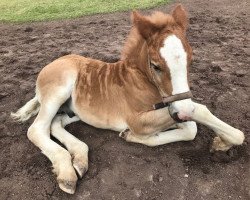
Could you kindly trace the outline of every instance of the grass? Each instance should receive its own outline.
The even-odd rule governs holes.
[[[75,18],[86,15],[90,15],[100,13],[106,13],[136,9],[143,9],[153,7],[168,2],[168,0],[0,0],[0,21],[5,22],[20,22],[41,21],[57,19]]]

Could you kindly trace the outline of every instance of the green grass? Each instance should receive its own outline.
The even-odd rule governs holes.
[[[58,19],[74,18],[86,15],[90,15],[100,13],[106,13],[118,11],[122,11],[136,9],[143,9],[152,7],[168,2],[168,0],[0,0],[0,21],[7,22],[16,22],[39,21]]]

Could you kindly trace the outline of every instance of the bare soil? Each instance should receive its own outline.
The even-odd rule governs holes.
[[[200,125],[198,129],[198,134],[194,141],[174,143],[152,148],[137,144],[127,143],[119,137],[116,132],[97,129],[80,122],[69,126],[68,130],[90,146],[89,158],[90,162],[89,170],[83,179],[78,182],[77,190],[74,195],[69,195],[61,191],[51,170],[51,162],[26,138],[26,132],[33,119],[25,124],[16,124],[9,117],[10,112],[16,110],[33,96],[36,77],[41,68],[60,56],[72,53],[83,55],[110,62],[118,60],[120,51],[130,27],[129,12],[90,16],[73,20],[33,23],[17,25],[0,24],[0,113],[0,199],[29,199],[89,199],[93,200],[110,199],[124,200],[141,199],[172,200],[180,199],[184,200],[219,199],[223,200],[250,199],[250,153],[249,140],[250,120],[249,85],[250,81],[249,58],[249,20],[249,5],[246,0],[237,1],[229,0],[212,0],[208,1],[194,0],[181,1],[190,12],[190,28],[188,32],[188,37],[194,50],[194,60],[191,71],[192,90],[197,101],[207,105],[212,112],[226,122],[244,131],[246,135],[246,143],[242,146],[234,148],[227,153],[211,154],[209,151],[214,134],[210,129]],[[153,10],[170,11],[174,3],[170,5],[162,6]]]

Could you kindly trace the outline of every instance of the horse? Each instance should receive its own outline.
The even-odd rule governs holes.
[[[53,166],[53,171],[56,175],[59,186],[64,192],[72,194],[75,192],[77,180],[82,177],[88,169],[88,146],[65,130],[65,126],[80,120],[97,128],[110,129],[119,132],[119,136],[127,141],[143,144],[151,147],[179,141],[186,141],[193,140],[197,133],[197,122],[211,128],[216,134],[211,148],[216,151],[226,151],[234,145],[241,145],[244,140],[243,132],[225,123],[213,115],[206,106],[193,101],[189,83],[189,70],[192,58],[192,49],[186,37],[186,33],[188,26],[188,14],[182,5],[178,4],[170,14],[155,12],[150,15],[143,15],[137,11],[132,12],[132,26],[122,51],[120,61],[113,63],[109,63],[77,55],[67,55],[57,59],[43,68],[40,72],[37,79],[35,96],[16,112],[10,115],[19,122],[24,122],[33,116],[37,115],[34,121],[28,130],[27,135],[28,139],[39,148],[42,152],[51,162]],[[66,146],[66,150],[50,138],[50,134]]]

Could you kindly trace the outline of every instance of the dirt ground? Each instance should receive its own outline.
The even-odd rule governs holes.
[[[43,66],[63,55],[74,53],[111,62],[118,60],[120,51],[130,27],[129,12],[91,16],[78,19],[17,25],[0,24],[0,120],[0,199],[31,199],[85,199],[98,200],[105,199],[130,200],[135,199],[178,200],[250,199],[250,146],[250,116],[249,85],[250,81],[249,58],[249,41],[247,41],[249,28],[249,5],[246,0],[237,1],[229,0],[212,0],[208,1],[194,0],[181,1],[190,12],[190,28],[188,32],[188,37],[194,50],[194,60],[191,71],[192,90],[197,101],[207,105],[212,112],[226,122],[242,130],[246,135],[246,144],[233,149],[226,154],[211,154],[209,150],[214,133],[204,126],[198,125],[198,134],[193,142],[180,142],[152,148],[137,144],[127,143],[120,138],[116,132],[98,129],[79,122],[69,126],[68,130],[90,146],[89,158],[90,162],[89,170],[83,179],[78,182],[77,190],[74,195],[69,195],[61,191],[51,170],[51,162],[26,138],[26,132],[33,119],[25,124],[16,124],[9,117],[10,111],[16,110],[34,95],[34,88],[36,76]],[[160,7],[153,10],[170,11],[174,3]]]

